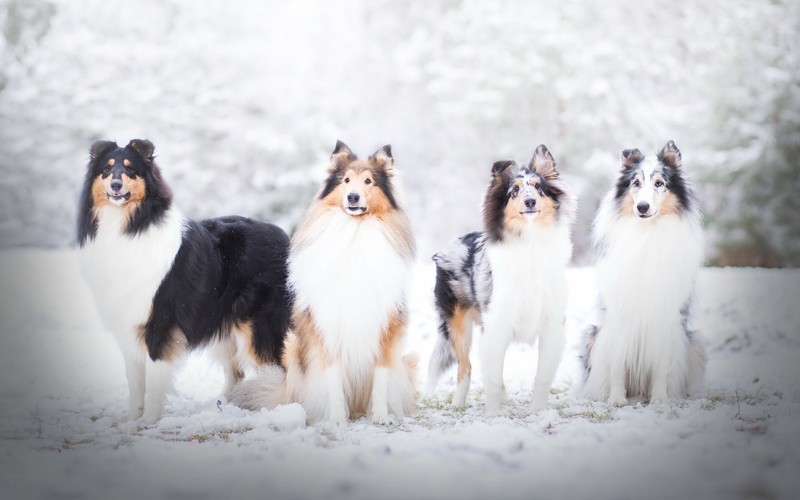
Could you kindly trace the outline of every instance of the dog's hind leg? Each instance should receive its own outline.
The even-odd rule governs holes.
[[[470,353],[472,338],[472,331],[473,323],[471,317],[471,310],[466,310],[460,306],[456,308],[454,316],[450,322],[451,340],[458,364],[457,381],[457,386],[454,398],[454,404],[458,407],[464,407],[466,404],[466,400],[471,380],[471,370]]]
[[[537,411],[546,408],[550,389],[557,370],[560,363],[565,343],[564,328],[563,323],[559,322],[555,325],[550,325],[544,329],[539,336],[538,355],[538,366],[534,384],[532,400],[532,410]]]
[[[237,346],[235,337],[231,336],[216,343],[211,349],[210,353],[212,358],[222,366],[224,377],[224,384],[223,395],[226,400],[230,400],[235,384],[244,378],[244,373],[239,364],[237,357]]]

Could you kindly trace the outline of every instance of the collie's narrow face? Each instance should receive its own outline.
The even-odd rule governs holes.
[[[94,145],[92,151],[93,161],[90,168],[94,178],[91,186],[93,205],[96,209],[109,204],[120,207],[139,204],[144,198],[146,193],[145,171],[146,167],[141,155],[132,144],[122,148],[113,143],[105,142]]]
[[[648,159],[637,149],[625,150],[622,154],[623,169],[617,183],[616,196],[621,215],[637,217],[642,220],[653,219],[660,216],[677,214],[688,205],[688,195],[685,183],[680,172],[681,158],[680,152],[672,141],[669,141],[654,159]]]
[[[380,215],[397,208],[392,184],[393,168],[393,160],[390,146],[383,146],[366,160],[359,160],[344,143],[338,141],[331,158],[329,174],[319,198],[328,205],[340,207],[346,214],[355,217],[369,215]]]
[[[484,222],[485,228],[492,238],[497,240],[502,239],[504,235],[519,235],[532,223],[543,225],[555,223],[558,219],[561,197],[565,194],[560,181],[555,161],[545,145],[540,145],[527,166],[519,167],[512,161],[498,161],[492,167],[493,176],[486,194],[484,204]]]

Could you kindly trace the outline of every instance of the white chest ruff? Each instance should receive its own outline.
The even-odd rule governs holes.
[[[411,261],[400,254],[388,237],[382,223],[372,217],[361,219],[331,210],[318,219],[309,230],[316,235],[315,240],[289,257],[289,280],[295,295],[296,307],[311,310],[315,323],[329,355],[340,358],[347,369],[362,370],[371,365],[379,352],[381,333],[387,328],[391,315],[404,307],[406,285],[409,278]]]
[[[499,244],[491,243],[486,246],[492,272],[492,294],[488,309],[483,316],[485,331],[490,334],[494,325],[504,325],[501,329],[512,332],[514,341],[531,342],[537,337],[542,326],[562,323],[565,311],[567,295],[565,268],[571,256],[571,245],[568,232],[557,227],[538,230],[524,239]]]
[[[132,238],[122,233],[125,222],[123,210],[110,206],[103,209],[98,216],[98,230],[95,239],[87,242],[80,253],[81,268],[84,276],[92,291],[99,314],[105,325],[120,340],[131,340],[131,333],[147,320],[155,293],[172,265],[181,244],[184,220],[175,210],[170,210],[160,225],[154,226]]]

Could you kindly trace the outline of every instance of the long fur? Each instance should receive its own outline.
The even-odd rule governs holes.
[[[703,238],[701,216],[681,162],[681,153],[670,140],[653,159],[647,159],[637,148],[622,152],[622,168],[615,184],[601,204],[594,222],[594,240],[598,257],[597,270],[600,299],[596,322],[586,328],[581,356],[584,383],[578,392],[585,397],[618,405],[627,404],[627,398],[643,398],[661,402],[686,397],[702,380],[705,363],[703,344],[690,322],[696,278],[703,261]]]
[[[533,391],[533,407],[538,410],[546,406],[550,387],[561,358],[564,342],[564,318],[567,296],[565,269],[570,259],[572,250],[570,231],[576,209],[575,200],[562,180],[552,156],[544,145],[540,145],[527,166],[519,167],[512,160],[494,163],[483,205],[484,231],[469,233],[450,243],[444,251],[433,256],[437,270],[435,290],[436,304],[440,319],[438,340],[429,365],[428,390],[433,391],[441,374],[457,361],[458,369],[455,405],[464,406],[471,379],[470,353],[473,325],[482,325],[481,354],[487,415],[500,412],[503,393],[503,361],[510,342],[539,342],[538,368]]]
[[[287,377],[281,386],[266,386],[260,390],[252,386],[238,391],[237,400],[245,407],[271,407],[277,404],[296,401],[303,405],[310,421],[327,421],[338,423],[363,415],[380,424],[409,414],[414,408],[414,359],[402,357],[401,345],[406,323],[406,294],[415,247],[406,215],[399,207],[393,181],[394,169],[390,146],[384,146],[366,160],[359,160],[344,143],[338,142],[331,158],[328,176],[320,192],[293,236],[289,261],[289,280],[295,299],[293,314],[293,333],[287,341],[283,359]]]
[[[138,419],[145,424],[155,422],[162,414],[165,395],[171,384],[173,374],[187,350],[214,344],[214,356],[223,364],[227,395],[242,376],[245,365],[259,366],[279,361],[289,322],[291,298],[287,285],[288,236],[279,227],[236,216],[198,221],[187,220],[172,204],[172,196],[153,158],[154,147],[149,141],[135,139],[123,148],[110,141],[99,141],[92,146],[79,208],[78,235],[82,268],[87,282],[93,293],[99,315],[119,343],[123,355],[130,390],[128,414],[123,419]]]

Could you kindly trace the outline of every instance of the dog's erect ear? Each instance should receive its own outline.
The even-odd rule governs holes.
[[[115,149],[119,146],[113,141],[100,140],[93,143],[90,147],[90,161],[93,162],[99,158],[112,149]]]
[[[153,158],[154,148],[155,150],[153,143],[148,140],[144,139],[133,139],[128,143],[128,147],[129,147],[138,153],[145,162],[152,162]]]
[[[511,169],[516,169],[517,165],[515,161],[511,160],[505,160],[501,161],[498,161],[493,164],[491,169],[493,176],[499,176],[506,172],[509,167],[514,167]]]
[[[558,173],[555,160],[552,155],[544,144],[542,144],[537,147],[529,164],[529,168],[543,178],[550,179],[558,177]]]
[[[341,167],[343,167],[356,159],[356,156],[345,143],[340,140],[337,140],[335,147],[331,155],[330,171],[334,171]]]
[[[385,170],[387,174],[391,176],[393,173],[394,160],[392,155],[391,146],[387,144],[377,150],[374,154],[369,157],[369,161],[377,167]]]
[[[680,169],[682,157],[681,153],[674,142],[670,139],[657,155],[657,159],[662,163],[676,169]]]
[[[633,148],[635,149],[626,149],[622,151],[621,156],[621,160],[623,165],[626,169],[634,166],[643,161],[644,157],[639,149]]]

